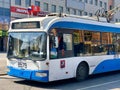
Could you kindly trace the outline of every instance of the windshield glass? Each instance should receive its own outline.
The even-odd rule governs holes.
[[[24,33],[20,33],[12,32],[13,33],[9,33],[9,38],[8,43],[9,41],[8,46],[8,58],[16,58],[25,59],[38,60],[42,60],[46,58],[46,40],[47,42],[46,37],[46,33],[34,32],[25,33],[24,31]]]

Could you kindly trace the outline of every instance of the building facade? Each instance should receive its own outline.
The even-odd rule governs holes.
[[[119,7],[119,8],[116,12],[113,17],[115,18],[113,18],[114,22],[120,22],[120,4],[120,0],[114,0],[113,8],[118,7]]]
[[[0,12],[1,10],[0,17],[0,52],[2,51],[6,51],[7,45],[6,46],[7,38],[7,34],[6,32],[8,29],[9,24],[10,20],[18,19],[23,18],[25,18],[29,16],[28,13],[28,7],[30,7],[32,5],[38,6],[40,7],[40,11],[39,15],[44,15],[48,13],[64,13],[76,15],[83,16],[91,16],[89,17],[95,16],[96,11],[100,9],[104,9],[106,11],[113,9],[114,7],[120,3],[120,0],[0,0]],[[119,12],[120,11],[116,12],[114,16],[112,17],[112,21],[115,22],[120,22]]]
[[[95,13],[98,9],[103,8],[106,10],[108,10],[108,1],[110,0],[103,0],[105,1],[101,0],[11,0],[11,5],[12,9],[16,9],[15,8],[19,9],[19,10],[13,11],[11,12],[11,16],[14,20],[14,16],[16,18],[20,18],[27,17],[27,15],[25,15],[27,11],[25,11],[29,6],[34,5],[40,6],[41,10],[41,12],[45,14],[45,12],[54,13],[61,13],[59,12],[70,14],[83,16],[82,15],[90,16],[94,16]],[[21,9],[21,12],[20,10]]]
[[[11,20],[19,18],[23,18],[28,17],[28,12],[27,14],[28,7],[30,7],[32,5],[39,6],[40,8],[40,14],[52,13],[61,12],[65,12],[65,0],[44,0],[46,1],[42,0],[11,0]]]
[[[104,9],[106,12],[108,9],[108,0],[84,0],[85,6],[85,11],[84,9],[83,15],[92,16],[94,16],[97,10],[102,9]]]
[[[7,45],[7,31],[9,26],[10,18],[10,0],[0,0],[0,52],[6,51]]]

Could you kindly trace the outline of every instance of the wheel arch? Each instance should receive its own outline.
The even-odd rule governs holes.
[[[89,64],[85,61],[83,61],[79,63],[78,64],[76,68],[75,76],[76,78],[78,68],[82,65],[84,64],[85,66],[86,69],[87,67],[87,77],[89,74],[89,69],[90,71],[89,66]]]
[[[83,63],[87,66],[88,70],[88,74],[90,69],[89,66],[89,64],[85,61],[83,61],[79,63],[78,64],[76,68],[76,72],[78,67],[78,66]]]

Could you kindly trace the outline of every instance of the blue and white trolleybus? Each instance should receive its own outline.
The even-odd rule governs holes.
[[[112,23],[99,22],[95,20],[92,20],[75,17],[71,17],[66,15],[61,17],[57,16],[48,16],[44,17],[28,18],[20,19],[12,21],[11,21],[9,30],[8,35],[8,49],[7,54],[8,60],[7,67],[9,68],[8,75],[16,77],[25,79],[38,81],[43,82],[47,82],[65,79],[72,78],[76,78],[76,80],[80,81],[86,79],[89,75],[107,72],[118,70],[120,70],[120,27],[119,25],[111,24]]]

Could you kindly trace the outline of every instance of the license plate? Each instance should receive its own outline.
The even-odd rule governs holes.
[[[27,67],[27,63],[25,61],[19,60],[18,61],[18,67],[22,69],[26,69]]]

